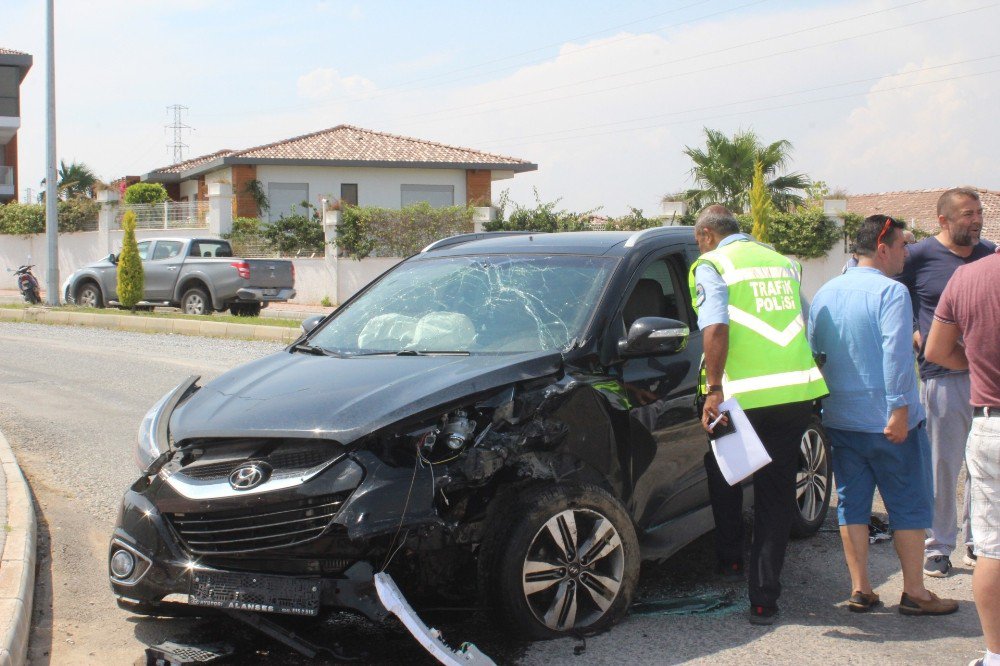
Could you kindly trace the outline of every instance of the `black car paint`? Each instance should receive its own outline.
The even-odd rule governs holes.
[[[707,445],[696,418],[695,389],[701,348],[699,331],[692,332],[687,348],[667,357],[621,358],[616,348],[625,331],[620,321],[625,298],[647,264],[668,255],[685,271],[692,255],[693,235],[686,229],[626,248],[624,234],[609,244],[606,235],[574,234],[571,242],[557,235],[532,237],[528,240],[494,239],[450,247],[410,261],[429,260],[432,256],[512,252],[602,254],[621,257],[583,336],[569,352],[454,356],[382,356],[343,358],[296,353],[291,348],[226,373],[187,398],[170,417],[171,438],[183,448],[186,442],[246,436],[316,438],[348,447],[348,457],[314,480],[287,491],[251,494],[197,504],[199,512],[334,492],[324,479],[336,478],[338,465],[358,464],[364,473],[356,488],[337,488],[351,493],[334,521],[343,528],[343,535],[327,535],[286,551],[204,560],[213,567],[240,569],[252,565],[274,573],[277,561],[297,561],[307,572],[330,555],[373,561],[402,533],[407,549],[417,552],[477,543],[489,517],[489,505],[506,487],[542,479],[590,481],[605,487],[622,501],[636,524],[645,557],[663,558],[712,527],[702,461]],[[111,582],[118,597],[156,601],[167,593],[186,591],[184,563],[190,559],[162,513],[189,510],[196,504],[173,491],[160,475],[141,479],[126,496],[116,535],[155,561],[148,575],[136,587]],[[376,442],[391,441],[432,418],[460,407],[483,408],[496,428],[482,436],[482,443],[439,471],[373,454]],[[365,610],[342,594],[333,604]],[[693,323],[693,315],[686,297],[684,317]],[[447,496],[460,499],[451,507]]]

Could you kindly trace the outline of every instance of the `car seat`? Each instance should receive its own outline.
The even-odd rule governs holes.
[[[623,309],[623,316],[626,332],[636,320],[643,317],[669,317],[666,299],[663,294],[660,284],[655,279],[643,278],[638,281]]]

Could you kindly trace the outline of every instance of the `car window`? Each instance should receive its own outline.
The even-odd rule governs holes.
[[[158,240],[154,248],[152,259],[154,261],[168,259],[175,257],[180,253],[183,243],[179,241],[170,241]]]
[[[634,321],[643,317],[665,317],[689,323],[688,311],[677,269],[679,255],[670,255],[653,261],[645,267],[625,302],[622,311],[624,329],[628,330]]]
[[[227,241],[197,240],[199,241],[193,241],[188,254],[192,257],[232,257],[231,247]]]
[[[148,252],[151,241],[142,241],[137,244],[138,252],[140,259],[144,261],[148,258]]]
[[[544,256],[489,255],[426,259],[404,263],[342,310],[310,340],[312,344],[347,355],[405,351],[455,351],[475,353],[521,352],[565,349],[583,333],[617,260],[610,258],[572,255]]]

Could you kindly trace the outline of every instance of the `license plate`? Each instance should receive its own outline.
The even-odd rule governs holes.
[[[277,295],[278,290],[275,288],[265,288],[264,291],[264,295],[269,296],[273,296]]]
[[[190,605],[249,611],[314,616],[318,614],[320,605],[320,584],[318,580],[244,573],[196,571],[191,574],[188,602]]]

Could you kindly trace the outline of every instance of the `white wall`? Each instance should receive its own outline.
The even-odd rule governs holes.
[[[454,189],[454,200],[456,205],[466,205],[466,171],[459,169],[429,169],[354,167],[299,167],[258,165],[257,176],[266,192],[268,182],[295,183],[309,183],[309,202],[318,207],[322,196],[334,200],[340,198],[341,183],[357,183],[358,189],[359,205],[399,209],[401,202],[401,185],[452,185]]]
[[[179,188],[179,193],[182,200],[189,200],[194,201],[197,199],[198,187],[198,180],[187,180],[181,182]]]
[[[825,257],[809,259],[799,259],[803,268],[801,291],[810,302],[813,298],[816,292],[823,284],[836,276],[840,275],[850,255],[843,247],[843,242],[839,240]]]

